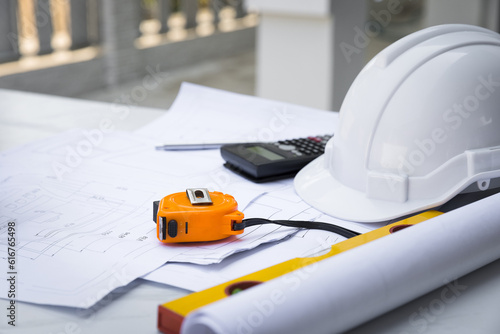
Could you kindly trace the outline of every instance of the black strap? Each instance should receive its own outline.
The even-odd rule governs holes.
[[[241,223],[233,223],[233,230],[241,230],[247,227],[258,225],[267,224],[275,224],[284,226],[301,228],[312,229],[316,229],[328,231],[335,233],[342,236],[346,238],[351,238],[356,236],[360,234],[360,233],[351,230],[332,224],[322,222],[306,221],[284,220],[271,220],[260,218],[246,218],[248,219],[243,219]]]

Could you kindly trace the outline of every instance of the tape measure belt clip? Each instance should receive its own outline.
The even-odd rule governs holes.
[[[204,188],[189,188],[185,190],[188,197],[192,205],[212,205],[213,203],[210,196],[208,189]]]

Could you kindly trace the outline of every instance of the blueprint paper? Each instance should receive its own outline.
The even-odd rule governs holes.
[[[336,333],[343,332],[427,293],[483,266],[500,258],[500,205],[500,193],[361,246],[309,266],[278,278],[197,310],[187,316],[181,330],[184,334],[205,332],[218,333]]]
[[[168,263],[142,278],[159,283],[167,284],[192,291],[200,291],[211,287],[260,270],[296,257],[308,257],[330,249],[332,245],[345,239],[344,237],[331,233],[315,230],[301,230],[287,239],[271,244],[262,245],[246,252],[235,254],[225,259],[221,262],[217,264],[205,265],[199,265],[187,263]]]
[[[333,134],[336,129],[339,113],[306,107],[218,90],[189,83],[183,83],[178,96],[165,116],[135,132],[145,136],[152,136],[158,140],[157,144],[170,143],[170,144],[181,143],[224,142],[230,141],[237,142],[273,141],[315,135]]]
[[[155,151],[154,146],[166,137],[180,137],[187,133],[196,138],[239,140],[240,133],[254,134],[275,132],[286,137],[299,135],[297,124],[302,124],[301,130],[310,134],[333,128],[337,119],[336,113],[318,112],[304,108],[296,108],[301,112],[293,113],[293,107],[276,110],[265,101],[233,94],[226,100],[223,92],[196,86],[190,86],[188,99],[181,93],[176,107],[150,126],[162,130],[155,131],[146,130],[130,133],[92,129],[78,129],[15,149],[0,153],[0,253],[3,263],[7,263],[8,224],[15,221],[16,234],[17,300],[36,303],[87,308],[95,304],[108,293],[154,270],[167,262],[186,262],[200,264],[218,263],[227,256],[253,248],[261,244],[283,239],[297,230],[270,225],[248,228],[243,234],[218,242],[189,245],[163,245],[156,240],[156,227],[152,220],[152,202],[174,192],[182,192],[189,187],[204,187],[234,195],[246,216],[288,219],[305,211],[301,205],[281,209],[282,202],[273,203],[265,199],[268,193],[282,189],[291,189],[289,180],[260,185],[249,182],[222,167],[223,160],[217,150],[178,152]],[[271,113],[262,129],[260,121],[244,122],[228,132],[226,121],[215,121],[202,113],[223,110],[238,118],[249,113],[241,104],[250,104],[260,116]],[[0,298],[7,298],[7,274],[4,270],[0,275]],[[199,103],[194,107],[185,106],[190,99]],[[318,116],[323,122],[311,122]],[[188,119],[203,121],[191,124]],[[218,113],[217,117],[223,120],[224,116]],[[312,123],[317,125],[306,130]],[[263,199],[254,203],[254,199]]]
[[[184,190],[186,184],[209,185],[211,171],[220,169],[221,160],[214,152],[189,153],[187,158],[202,164],[205,169],[182,173],[183,164],[175,168],[161,169],[172,161],[172,154],[155,151],[150,141],[128,133],[112,133],[93,154],[59,177],[53,170],[54,163],[63,161],[66,148],[82,139],[81,131],[77,130],[2,154],[0,165],[2,176],[0,183],[0,241],[2,258],[7,262],[7,229],[9,222],[16,221],[18,282],[18,301],[80,307],[90,307],[115,288],[124,285],[170,261],[177,261],[204,264],[216,263],[233,253],[253,248],[260,244],[281,239],[295,230],[273,226],[260,226],[235,237],[218,242],[189,245],[162,245],[156,238],[156,226],[152,220],[152,202],[170,193]],[[242,200],[244,206],[252,207],[250,199],[262,195],[262,190],[250,183],[239,184],[226,186],[236,197],[240,191],[245,193],[247,201]],[[6,271],[1,276],[2,297],[6,298]],[[279,182],[274,187],[282,187]]]

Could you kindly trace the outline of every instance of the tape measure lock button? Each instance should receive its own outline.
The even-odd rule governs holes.
[[[193,242],[213,241],[223,239],[233,235],[242,233],[244,229],[234,229],[233,227],[241,223],[245,215],[238,210],[238,205],[233,196],[214,191],[210,192],[205,188],[189,188],[184,192],[174,193],[163,198],[159,201],[153,202],[153,219],[157,224],[157,236],[160,241],[164,243]]]
[[[167,235],[172,238],[174,238],[177,236],[178,228],[177,230],[178,226],[177,221],[173,220],[170,220],[168,223],[167,228]]]

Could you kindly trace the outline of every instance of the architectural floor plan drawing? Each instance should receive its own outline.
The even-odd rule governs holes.
[[[19,300],[48,304],[82,307],[89,307],[110,291],[152,271],[168,261],[189,262],[203,264],[214,263],[235,252],[252,248],[262,243],[283,238],[295,230],[282,228],[280,233],[270,233],[277,230],[277,226],[263,226],[246,231],[248,237],[207,244],[166,246],[159,243],[156,238],[156,227],[152,219],[152,202],[170,193],[182,191],[191,175],[181,176],[183,166],[168,169],[173,174],[156,169],[141,168],[141,163],[146,167],[157,162],[159,166],[168,164],[171,157],[167,152],[156,152],[150,143],[133,134],[119,133],[110,134],[108,143],[105,139],[97,155],[83,158],[80,165],[75,165],[59,179],[52,166],[65,157],[58,152],[83,139],[80,131],[73,131],[53,138],[4,153],[1,160],[0,200],[1,216],[0,244],[5,245],[0,251],[3,258],[7,258],[7,226],[9,222],[16,220],[18,243],[16,247],[19,272]],[[203,152],[195,159],[206,167],[213,166],[215,172],[221,167],[215,152]],[[248,185],[246,195],[260,196],[258,189]],[[198,177],[197,182],[202,185],[212,182],[209,172],[205,179]],[[128,143],[133,145],[114,147],[115,143]],[[151,152],[156,156],[154,160],[146,158]],[[244,206],[253,205],[242,200]],[[23,161],[23,157],[29,157],[28,161]]]
[[[243,234],[216,242],[164,245],[156,239],[156,226],[152,220],[152,202],[173,193],[184,192],[186,188],[199,187],[232,195],[238,201],[238,209],[248,217],[332,221],[331,217],[321,215],[299,199],[294,192],[291,179],[262,184],[253,183],[225,169],[219,150],[181,151],[159,151],[154,147],[165,142],[205,140],[209,141],[262,139],[271,133],[273,139],[333,132],[338,116],[333,113],[268,101],[186,84],[171,109],[153,123],[133,133],[116,131],[103,119],[102,127],[91,129],[76,129],[36,142],[0,153],[0,257],[8,261],[8,227],[15,225],[18,300],[33,303],[89,308],[117,287],[124,286],[170,262],[204,265],[214,264],[233,254],[252,249],[262,244],[285,239],[298,230],[269,224],[247,228]],[[363,232],[376,227],[336,221],[340,225]],[[6,270],[0,273],[0,298],[6,298]],[[176,280],[169,280],[169,284],[175,284]]]

